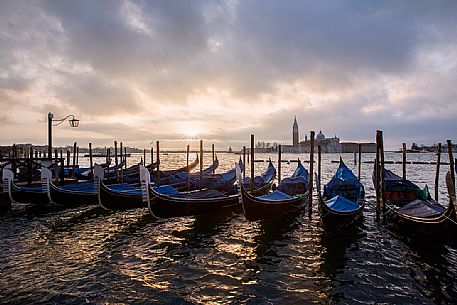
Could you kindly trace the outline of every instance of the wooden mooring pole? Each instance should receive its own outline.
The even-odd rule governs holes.
[[[74,142],[73,149],[73,160],[72,175],[73,176],[75,175],[76,161],[76,154],[77,156],[76,152],[77,142]]]
[[[385,200],[386,202],[385,195],[385,176],[384,178],[385,173],[384,169],[385,167],[384,152],[383,137],[383,133],[384,132],[380,131],[380,153],[381,169],[380,173],[381,181],[380,179],[381,187],[381,205],[383,216],[383,221],[385,221],[386,213],[386,205]]]
[[[321,145],[318,145],[318,170],[317,181],[316,181],[318,188],[317,186],[317,190],[320,194],[321,188],[321,155],[322,148],[321,150]]]
[[[378,222],[380,220],[381,198],[381,189],[380,185],[381,181],[381,175],[380,158],[380,130],[376,130],[376,151],[375,168],[376,180],[375,178],[376,202],[376,216],[375,220]]]
[[[309,180],[309,195],[308,216],[311,217],[312,213],[313,190],[313,178],[314,172],[313,174],[314,160],[314,144],[315,132],[311,130],[310,135],[310,140],[311,144],[310,157],[310,161]]]
[[[119,183],[119,173],[117,169],[118,169],[118,154],[117,141],[114,141],[115,156],[115,160],[116,178],[117,183]]]
[[[250,152],[251,158],[250,166],[251,164],[250,183],[250,191],[252,195],[254,191],[254,154],[254,136],[255,135],[251,134],[251,150]]]
[[[212,160],[213,164],[215,160],[215,146],[216,145],[212,144]],[[215,172],[213,168],[212,174],[214,175]]]
[[[246,163],[246,146],[243,146],[243,179],[245,178],[246,168],[247,170]]]
[[[189,190],[190,190],[190,177],[189,162],[190,146],[188,143],[186,150],[186,166],[187,172],[186,189]]]
[[[451,177],[454,189],[454,195],[455,193],[455,170],[453,154],[452,149],[452,145],[451,140],[447,140],[447,144],[449,160]]]
[[[203,183],[202,178],[203,180],[202,170],[203,172],[203,140],[200,140],[200,163],[199,180],[199,187],[201,191],[202,189]]]
[[[157,186],[160,186],[160,146],[159,141],[156,141],[156,161],[157,165],[156,170],[156,181]]]
[[[362,159],[361,161],[362,157],[362,144],[358,144],[358,157],[359,161],[358,166],[358,178],[360,181],[361,177],[361,167]]]
[[[94,180],[93,171],[93,160],[92,147],[92,143],[89,143],[89,150],[90,166],[90,170],[91,176],[92,178],[90,179]]]
[[[403,161],[402,162],[402,174],[403,180],[406,180],[406,161],[407,163],[406,154],[406,143],[403,143],[402,146]]]
[[[436,166],[435,185],[435,201],[439,202],[438,201],[439,193],[439,175],[440,171],[441,155],[441,143],[438,143],[437,159]]]
[[[282,146],[280,143],[278,146],[278,187],[281,180],[281,150]]]

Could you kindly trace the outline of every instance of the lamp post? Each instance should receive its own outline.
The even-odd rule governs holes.
[[[66,120],[68,119],[69,123],[71,127],[78,127],[79,125],[79,120],[74,117],[76,116],[72,115],[69,115],[62,119],[54,119],[54,115],[50,112],[48,114],[48,157],[52,159],[52,128],[53,126],[57,126],[61,124]],[[55,122],[55,124],[52,123]]]

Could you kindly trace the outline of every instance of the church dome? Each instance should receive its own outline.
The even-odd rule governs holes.
[[[321,130],[318,135],[316,137],[317,140],[324,140],[325,138],[325,136],[322,132]]]

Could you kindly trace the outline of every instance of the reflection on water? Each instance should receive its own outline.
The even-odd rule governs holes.
[[[352,303],[372,304],[377,303],[404,304],[453,303],[457,296],[457,246],[455,241],[429,240],[410,238],[399,232],[374,222],[374,191],[371,181],[372,164],[363,163],[362,168],[362,180],[367,192],[367,203],[363,220],[342,232],[327,234],[321,229],[315,206],[311,219],[306,211],[297,217],[274,220],[250,222],[238,214],[217,215],[157,220],[148,214],[147,209],[118,212],[108,212],[94,206],[69,209],[51,206],[43,208],[17,204],[9,211],[0,215],[0,301],[6,303],[167,303],[252,303],[256,304],[275,303]],[[407,175],[421,186],[427,183],[434,194],[434,165],[410,165]],[[323,155],[323,184],[330,179],[339,164],[330,162],[338,159],[339,155]],[[186,163],[183,155],[170,154],[162,158],[163,169],[179,167]],[[232,154],[219,154],[220,171],[228,170],[239,157]],[[447,194],[443,178],[448,167],[442,167],[441,174],[440,197],[445,205]],[[409,160],[434,161],[434,154],[409,155]],[[283,177],[292,174],[297,163],[282,163]],[[347,165],[354,168],[352,154],[342,155]],[[386,160],[401,160],[401,154],[386,154]],[[257,174],[266,168],[267,163],[255,163]],[[389,164],[388,168],[401,173],[401,164]],[[297,159],[296,155],[283,154],[283,159]],[[141,155],[132,155],[131,164],[140,159]],[[363,161],[373,160],[373,155],[366,154]],[[269,155],[258,155],[258,159],[268,159]],[[205,156],[205,164],[210,165],[210,157]],[[304,161],[308,156],[299,156]]]

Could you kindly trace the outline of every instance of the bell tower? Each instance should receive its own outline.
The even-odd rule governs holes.
[[[296,115],[294,120],[293,127],[293,146],[297,147],[299,142],[299,135],[298,124],[296,120]]]

